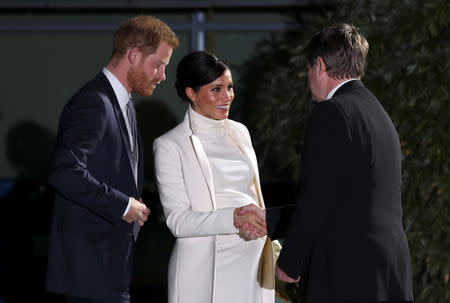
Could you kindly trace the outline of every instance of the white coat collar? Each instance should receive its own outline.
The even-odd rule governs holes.
[[[198,160],[203,175],[207,184],[211,199],[213,209],[218,209],[216,204],[214,186],[211,169],[205,152],[200,140],[196,134],[195,123],[192,123],[191,113],[192,109],[190,105],[187,111],[184,122],[188,124],[190,129],[192,133],[190,136],[191,142]]]

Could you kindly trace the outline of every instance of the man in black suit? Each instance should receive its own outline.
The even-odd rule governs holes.
[[[171,29],[158,19],[148,16],[140,16],[121,23],[114,36],[112,57],[106,67],[72,97],[63,109],[60,120],[57,140],[50,169],[49,182],[55,189],[55,197],[51,231],[46,286],[47,291],[62,294],[67,297],[67,302],[128,303],[133,250],[139,229],[145,222],[150,211],[140,197],[143,184],[143,144],[137,128],[134,107],[131,101],[131,90],[149,97],[157,84],[165,79],[165,67],[169,62],[173,49],[178,46],[178,39]]]
[[[284,282],[296,283],[300,281],[301,301],[306,303],[377,302],[413,302],[411,267],[408,244],[402,226],[401,189],[401,154],[399,138],[391,120],[377,99],[363,84],[360,79],[364,72],[364,65],[369,46],[366,40],[353,26],[346,24],[338,24],[327,27],[313,37],[307,46],[309,87],[316,103],[308,121],[302,160],[303,188],[294,210],[290,208],[269,208],[266,212],[251,206],[240,212],[253,211],[267,219],[267,233],[273,238],[284,235],[283,247],[280,253],[275,270],[278,278]],[[254,236],[254,229],[240,231],[250,237]]]

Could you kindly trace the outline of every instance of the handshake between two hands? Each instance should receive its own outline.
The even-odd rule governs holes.
[[[261,208],[254,204],[248,204],[248,205],[235,209],[234,214],[234,226],[239,229],[239,235],[247,240],[252,240],[267,235],[266,218],[266,210]],[[289,277],[283,270],[276,265],[275,270],[275,274],[277,278],[281,281],[288,283],[297,283],[300,281],[300,277],[294,278]],[[278,294],[280,297],[285,299],[283,295]]]
[[[241,207],[235,209],[234,214],[234,224],[235,228],[239,229],[239,235],[245,239],[251,240],[265,236],[267,234],[266,219],[266,214],[265,210],[254,204],[248,204],[248,205]]]

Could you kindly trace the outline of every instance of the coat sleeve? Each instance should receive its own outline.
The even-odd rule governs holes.
[[[283,248],[278,259],[278,266],[293,279],[306,273],[314,246],[322,240],[328,218],[333,212],[333,201],[338,191],[337,182],[345,168],[341,167],[342,160],[345,154],[349,140],[348,126],[344,116],[336,105],[329,102],[322,102],[316,106],[311,115],[306,134],[302,167],[305,171],[304,178],[304,187],[301,195],[297,201],[287,231],[283,244]]]
[[[94,153],[104,134],[107,122],[107,111],[102,99],[96,94],[86,93],[78,96],[67,104],[61,115],[58,137],[51,163],[49,173],[49,182],[64,198],[89,209],[98,215],[112,222],[120,222],[124,211],[127,206],[129,197],[105,182],[96,178],[88,169],[88,158],[90,154]]]
[[[165,141],[160,138],[155,140],[153,145],[155,168],[155,172],[159,195],[164,211],[167,225],[175,237],[196,237],[220,234],[230,234],[235,233],[233,214],[234,207],[224,208],[208,211],[196,211],[192,210],[190,198],[188,196],[184,178],[193,178],[188,171],[183,171],[182,160],[173,143]]]
[[[290,221],[296,205],[287,205],[285,206],[270,207],[266,208],[266,217],[267,233],[269,237],[273,240],[279,239],[284,237],[286,233],[287,228]]]

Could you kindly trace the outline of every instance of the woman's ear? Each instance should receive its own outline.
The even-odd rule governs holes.
[[[190,87],[186,87],[185,91],[186,93],[186,94],[193,104],[196,101],[197,97],[197,95],[195,91]]]

